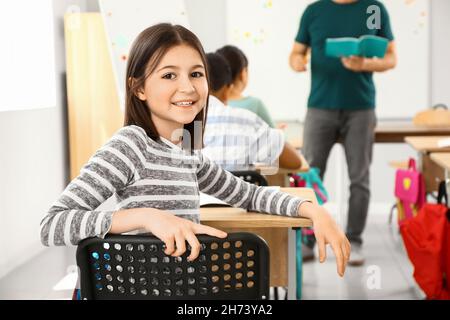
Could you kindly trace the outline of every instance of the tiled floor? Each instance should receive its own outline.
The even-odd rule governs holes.
[[[401,240],[393,228],[388,228],[387,217],[383,215],[371,215],[365,235],[365,250],[367,257],[367,262],[365,266],[356,268],[349,267],[344,278],[339,278],[336,272],[335,260],[332,253],[328,251],[328,260],[322,265],[318,261],[304,264],[303,299],[419,299],[423,298],[422,294],[415,285],[412,276],[412,269],[404,252]],[[26,264],[0,280],[0,299],[67,299],[71,297],[73,284],[69,275],[74,270],[75,260],[75,248],[56,247],[58,248],[49,248]],[[53,290],[57,283],[64,290]],[[66,284],[60,282],[63,278],[67,279]]]
[[[53,290],[54,286],[70,272],[73,271],[76,264],[75,259],[76,247],[53,247],[51,248],[46,248],[44,252],[33,258],[27,263],[11,272],[11,273],[0,279],[0,299],[68,299],[72,294],[70,290],[57,291]]]
[[[413,269],[407,257],[400,237],[394,225],[389,227],[387,215],[370,215],[364,237],[364,250],[366,257],[366,265],[359,267],[348,267],[344,279],[337,276],[335,259],[329,249],[327,253],[328,259],[321,265],[317,260],[304,264],[303,293],[303,299],[422,299],[423,295],[416,285],[412,276]]]

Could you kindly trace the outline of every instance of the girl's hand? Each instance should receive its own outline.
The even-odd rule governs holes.
[[[326,245],[330,244],[337,260],[337,272],[341,277],[344,275],[346,266],[350,256],[351,246],[345,235],[325,209],[321,206],[308,202],[304,202],[300,207],[300,216],[310,218],[313,222],[314,232],[319,248],[319,260],[322,264],[326,258]]]
[[[178,217],[171,213],[156,209],[150,209],[152,212],[145,215],[143,219],[143,227],[147,232],[151,232],[157,237],[164,242],[166,247],[165,254],[177,257],[182,255],[186,250],[186,241],[188,242],[191,248],[191,252],[187,259],[188,261],[192,261],[198,257],[200,250],[200,244],[195,234],[205,234],[221,238],[225,238],[227,233],[211,227],[194,223],[191,221]]]

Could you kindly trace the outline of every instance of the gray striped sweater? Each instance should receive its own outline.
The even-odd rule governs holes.
[[[137,126],[122,127],[101,149],[96,152],[81,170],[79,175],[70,183],[49,210],[40,225],[41,241],[45,246],[62,245],[77,245],[80,240],[90,237],[104,237],[110,230],[114,211],[103,211],[95,209],[114,194],[118,204],[116,210],[145,207],[165,210],[199,223],[199,191],[216,197],[234,206],[249,210],[282,215],[297,216],[299,206],[304,200],[284,193],[250,184],[236,177],[202,155],[200,151],[196,151],[193,155],[189,155],[178,146],[161,137],[161,141],[155,141],[148,137],[143,129]]]

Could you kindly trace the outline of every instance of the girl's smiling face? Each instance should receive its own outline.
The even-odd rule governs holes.
[[[183,127],[183,125],[191,123],[199,112],[205,107],[208,94],[208,85],[206,77],[205,68],[200,55],[195,49],[187,45],[183,44],[172,47],[168,50],[162,58],[152,73],[147,77],[143,86],[137,93],[139,99],[145,101],[151,112],[151,117],[154,124],[160,135],[167,139],[172,140],[172,135],[174,131]]]

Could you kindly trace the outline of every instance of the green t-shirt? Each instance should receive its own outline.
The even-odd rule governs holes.
[[[270,127],[274,128],[275,126],[273,121],[266,107],[263,102],[259,99],[254,97],[249,96],[238,100],[229,100],[227,103],[228,105],[233,107],[245,109],[250,111],[256,114],[267,123]]]
[[[359,37],[363,35],[375,35],[386,38],[391,42],[393,38],[388,13],[384,6],[381,2],[373,0],[360,0],[346,4],[339,4],[329,0],[320,0],[309,5],[303,13],[295,41],[311,47],[311,89],[308,101],[308,107],[336,110],[341,109],[354,110],[375,108],[375,88],[371,72],[356,72],[346,69],[339,58],[327,57],[325,53],[325,43],[327,38],[348,37]],[[367,12],[367,8],[372,5],[380,7],[380,29],[368,29],[367,20],[373,15],[373,11]]]

